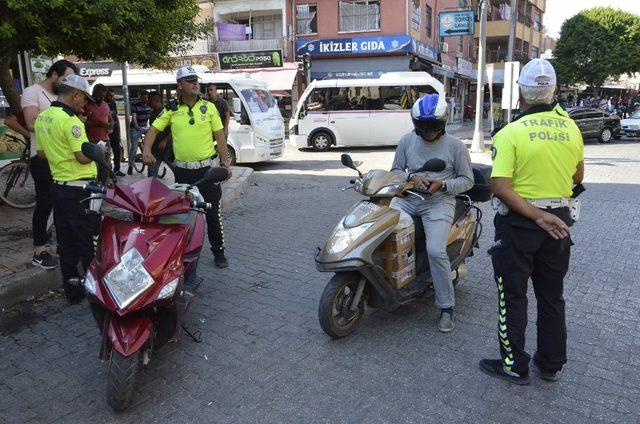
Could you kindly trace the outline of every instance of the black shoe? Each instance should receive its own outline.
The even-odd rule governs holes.
[[[48,251],[44,251],[37,255],[34,253],[32,261],[32,264],[47,270],[53,269],[57,267],[58,263],[52,255]]]
[[[82,279],[78,278],[72,278],[62,283],[66,297],[70,304],[75,304],[80,303],[84,299],[85,295],[85,291]]]
[[[131,168],[130,167],[127,171],[127,175],[133,175],[133,169]]]
[[[520,385],[528,385],[530,382],[530,378],[528,373],[524,375],[520,375],[513,373],[515,375],[508,374],[504,369],[502,360],[483,359],[479,363],[480,370],[486,374],[490,376],[500,378],[515,384]]]
[[[224,254],[224,252],[214,252],[214,262],[217,268],[227,268],[229,264]]]
[[[544,370],[539,364],[537,359],[535,355],[532,362],[538,371],[541,379],[551,382],[556,382],[559,380],[562,373],[562,369],[558,370],[554,372]]]
[[[121,171],[116,171],[115,174],[116,176],[121,177],[125,176],[126,174]]]

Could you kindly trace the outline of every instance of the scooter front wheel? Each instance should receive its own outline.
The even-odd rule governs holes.
[[[141,351],[128,356],[124,356],[115,349],[112,349],[109,363],[107,397],[107,402],[115,411],[122,411],[127,409],[133,401],[134,389],[141,363]]]
[[[330,279],[321,296],[319,307],[319,319],[320,325],[324,332],[333,338],[340,338],[348,336],[356,329],[364,314],[364,306],[366,302],[366,288],[361,295],[358,303],[356,307],[352,308],[362,276],[357,273],[338,273]]]

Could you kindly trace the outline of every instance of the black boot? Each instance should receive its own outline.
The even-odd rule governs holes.
[[[497,377],[518,385],[528,385],[530,381],[529,374],[518,375],[517,373],[507,373],[503,366],[503,361],[499,359],[494,360],[488,359],[484,359],[480,361],[479,366],[482,372],[493,377]]]
[[[63,286],[66,297],[70,304],[75,304],[80,303],[84,299],[85,295],[85,289],[83,284],[83,280],[79,278],[71,278],[63,282]]]
[[[214,262],[216,266],[217,267],[222,269],[223,268],[227,268],[229,264],[227,258],[225,257],[224,250],[220,251],[213,251],[214,257]]]

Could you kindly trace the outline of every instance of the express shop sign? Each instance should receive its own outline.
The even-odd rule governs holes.
[[[300,40],[296,42],[296,47],[297,55],[301,56],[308,52],[312,56],[324,56],[347,55],[370,54],[392,53],[403,52],[410,52],[412,48],[411,43],[411,37],[407,35],[399,35],[395,36],[364,37],[352,38],[328,39],[306,40]]]

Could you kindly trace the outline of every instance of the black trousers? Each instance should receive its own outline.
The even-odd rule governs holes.
[[[113,169],[115,173],[120,171],[121,157],[121,137],[118,129],[113,131],[109,136],[109,140],[113,157],[113,161],[114,165]]]
[[[52,184],[52,191],[54,215],[60,260],[60,268],[65,282],[72,278],[77,278],[81,276],[77,267],[81,263],[84,274],[93,258],[100,224],[100,216],[93,214],[87,215],[82,212],[88,207],[88,202],[80,203],[81,200],[89,196],[82,188]]]
[[[545,371],[554,372],[560,370],[566,362],[566,341],[565,304],[563,296],[563,280],[569,266],[571,238],[556,240],[532,221],[511,211],[507,216],[496,215],[494,220],[495,230],[495,243],[490,249],[499,296],[499,313],[498,332],[501,356],[506,369],[519,374],[526,374],[529,370],[530,355],[525,351],[525,332],[527,324],[527,287],[529,278],[531,278],[537,302],[537,351],[535,355],[536,362]],[[569,225],[573,224],[567,207],[547,210],[565,221]]]
[[[221,184],[207,183],[199,188],[201,193],[205,201],[212,204],[212,209],[207,212],[206,216],[208,236],[213,253],[224,252],[224,241],[223,226],[220,209],[220,202],[222,194]],[[195,170],[184,169],[176,167],[174,169],[175,181],[178,183],[191,184],[203,177],[209,168],[203,168]]]
[[[35,156],[30,159],[30,171],[34,181],[36,196],[36,205],[32,217],[32,222],[33,242],[34,246],[42,246],[46,245],[49,238],[47,231],[47,222],[52,209],[51,189],[53,182],[48,160]]]

